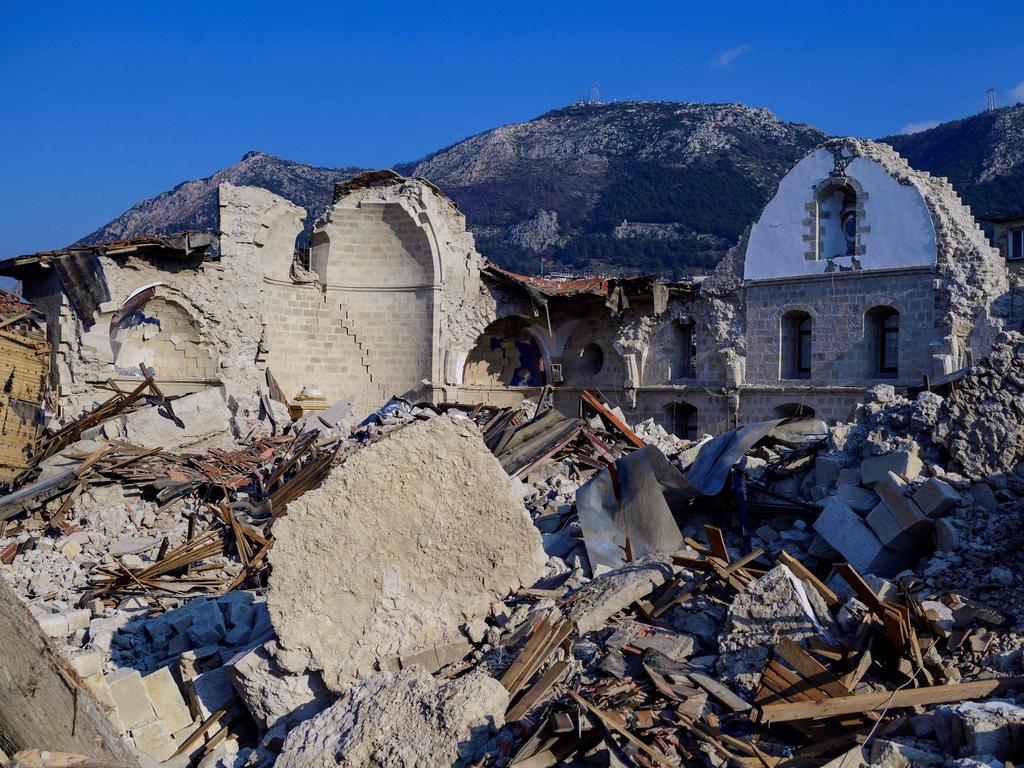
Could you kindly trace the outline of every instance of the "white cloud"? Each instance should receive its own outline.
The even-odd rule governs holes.
[[[739,46],[723,50],[714,56],[711,60],[711,65],[723,68],[727,67],[731,64],[739,57],[749,50],[750,46],[746,44]]]
[[[1011,104],[1014,104],[1024,102],[1024,82],[1022,82],[1008,92],[1008,96]]]
[[[900,134],[906,135],[921,132],[935,127],[939,125],[939,121],[933,120],[927,120],[929,121],[914,122],[908,123],[900,130]]]

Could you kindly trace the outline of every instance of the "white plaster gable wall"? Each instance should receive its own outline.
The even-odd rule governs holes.
[[[934,229],[925,200],[916,187],[899,183],[876,160],[857,156],[848,163],[845,173],[858,184],[867,197],[863,204],[865,212],[862,223],[869,230],[859,234],[858,243],[864,246],[864,254],[857,256],[862,270],[927,266],[936,264],[936,241]],[[814,199],[814,188],[827,178],[835,166],[833,152],[821,147],[799,161],[780,183],[778,189],[751,230],[744,263],[744,278],[748,280],[768,279],[816,274],[826,271],[828,260],[808,260],[804,254],[814,246],[804,239],[812,229],[804,222],[813,215],[805,206]]]

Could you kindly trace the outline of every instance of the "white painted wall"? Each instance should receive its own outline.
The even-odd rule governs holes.
[[[863,270],[935,265],[936,261],[935,233],[924,199],[915,187],[900,185],[875,161],[859,156],[849,163],[846,174],[855,180],[868,195],[863,222],[871,231],[859,237],[867,252],[859,260]],[[806,260],[803,255],[815,245],[802,239],[810,230],[801,222],[810,215],[803,206],[813,199],[814,187],[827,178],[834,167],[832,152],[823,148],[814,151],[798,162],[780,183],[778,190],[752,228],[745,257],[744,276],[747,281],[823,273],[828,263],[824,260]],[[847,266],[850,259],[840,258],[837,263]]]

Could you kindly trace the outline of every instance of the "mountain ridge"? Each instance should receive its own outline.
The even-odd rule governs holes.
[[[629,102],[604,105],[580,104],[551,110],[533,119],[482,131],[410,162],[392,165],[400,174],[424,176],[452,198],[464,213],[482,254],[502,265],[524,272],[535,271],[542,257],[557,268],[572,271],[652,272],[669,275],[706,270],[715,265],[769,199],[781,177],[803,154],[830,137],[811,125],[781,121],[769,110],[735,103]],[[975,212],[1024,205],[1024,104],[955,120],[915,134],[883,137],[916,168],[947,176]],[[164,193],[140,202],[78,242],[83,243],[217,226],[216,186],[223,181],[266,187],[307,209],[307,231],[332,198],[334,183],[366,170],[358,167],[324,168],[251,150],[236,163],[205,178],[185,181]]]

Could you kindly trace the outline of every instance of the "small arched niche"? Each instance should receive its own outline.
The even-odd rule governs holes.
[[[815,414],[815,409],[803,403],[787,403],[776,406],[773,410],[775,418],[804,417],[813,417]]]
[[[841,177],[829,181],[816,191],[818,237],[818,258],[822,260],[845,256],[852,256],[856,255],[858,218],[858,203],[857,192],[849,181]]]
[[[140,376],[140,362],[149,373],[164,381],[208,381],[216,378],[217,367],[208,350],[203,346],[197,323],[186,308],[174,300],[155,295],[152,288],[130,299],[114,317],[111,327],[111,347],[114,357],[114,366],[118,376]]]

